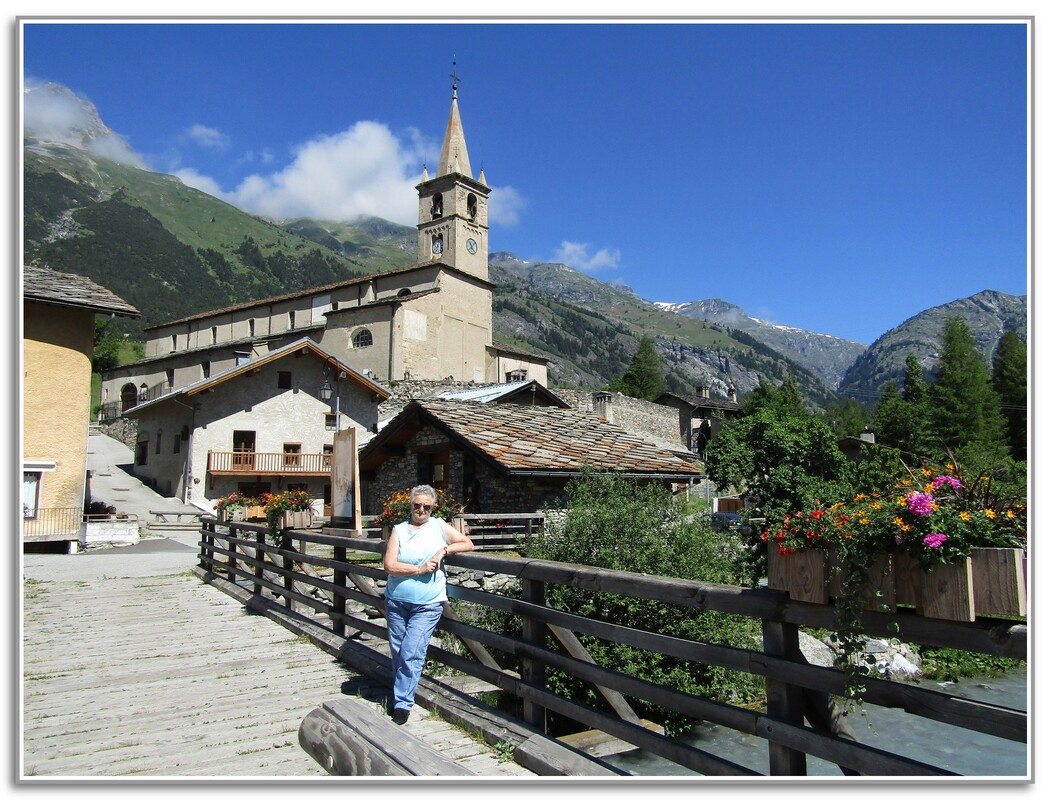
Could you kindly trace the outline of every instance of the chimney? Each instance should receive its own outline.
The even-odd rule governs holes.
[[[593,403],[594,413],[599,416],[604,418],[608,421],[612,421],[613,404],[612,403],[613,395],[609,392],[593,392]]]
[[[737,394],[736,387],[731,384],[727,388],[727,397],[729,401],[737,403]]]
[[[867,428],[861,433],[860,438],[861,440],[870,444],[875,444],[875,437],[874,432]]]
[[[707,400],[710,396],[710,389],[708,385],[699,385],[696,387],[696,391],[700,398]]]

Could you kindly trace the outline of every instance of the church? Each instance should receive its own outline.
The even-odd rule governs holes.
[[[489,279],[488,206],[490,191],[483,172],[472,174],[454,81],[451,106],[434,178],[424,169],[418,186],[417,261],[407,267],[230,306],[148,328],[143,359],[105,373],[102,388],[105,428],[135,449],[135,474],[164,493],[201,505],[233,490],[251,494],[300,488],[325,501],[321,514],[330,511],[329,465],[335,433],[354,426],[362,443],[379,429],[378,407],[398,382],[443,382],[459,385],[528,382],[547,387],[547,361],[540,355],[492,342],[492,284]]]
[[[297,339],[309,337],[369,379],[386,383],[408,380],[498,383],[510,380],[533,380],[547,386],[547,361],[538,355],[492,341],[492,284],[489,280],[488,186],[483,171],[473,178],[454,82],[450,110],[439,160],[433,179],[425,168],[418,189],[417,262],[407,267],[235,305],[157,325],[147,330],[144,359],[106,373],[102,388],[102,402],[112,416],[280,348]]]

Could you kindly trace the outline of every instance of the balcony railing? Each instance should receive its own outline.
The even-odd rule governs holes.
[[[291,453],[228,451],[208,451],[208,473],[215,475],[223,474],[242,475],[248,474],[267,475],[329,475],[331,471],[331,455],[320,453]]]
[[[30,514],[23,517],[23,538],[43,541],[59,539],[75,539],[79,537],[84,516],[83,508],[39,508]]]

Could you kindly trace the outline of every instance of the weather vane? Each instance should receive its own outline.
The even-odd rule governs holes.
[[[453,90],[455,94],[458,86],[459,78],[456,72],[456,59],[454,54],[453,61],[453,72],[449,75],[453,80]]]

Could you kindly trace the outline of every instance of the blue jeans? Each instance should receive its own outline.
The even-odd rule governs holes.
[[[414,697],[426,658],[429,641],[440,619],[443,609],[443,602],[417,604],[385,598],[387,621],[393,676],[393,696],[395,709],[411,710],[414,704]]]

